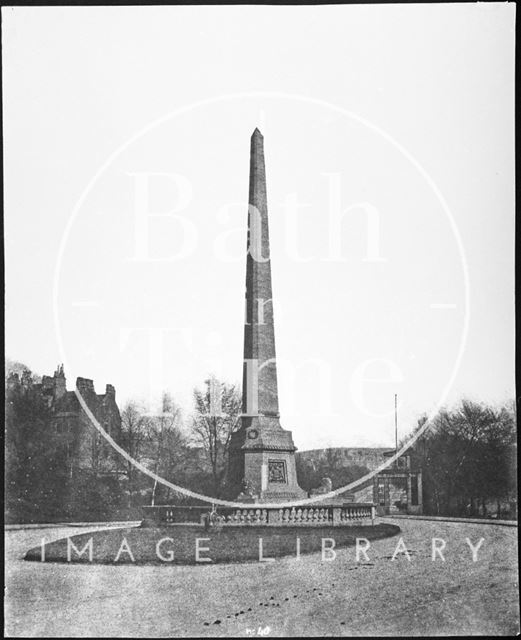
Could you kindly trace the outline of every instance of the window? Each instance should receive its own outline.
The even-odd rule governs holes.
[[[378,504],[381,506],[385,506],[385,482],[383,479],[379,479],[378,486]]]

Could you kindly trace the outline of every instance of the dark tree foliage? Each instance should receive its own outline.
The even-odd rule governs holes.
[[[121,484],[116,477],[100,476],[88,470],[81,470],[76,476],[71,484],[68,502],[64,505],[65,519],[73,521],[102,521],[112,519],[120,507],[122,497]]]
[[[6,397],[5,443],[6,463],[5,471],[6,491],[6,520],[19,520],[39,522],[47,520],[58,510],[67,498],[67,475],[65,462],[66,452],[61,438],[49,429],[50,417],[48,407],[41,397],[30,388],[23,391],[19,388],[11,390]]]
[[[443,410],[435,417],[427,430],[411,448],[410,453],[415,465],[423,470],[423,489],[424,511],[429,514],[442,515],[487,516],[490,507],[494,505],[498,517],[511,515],[517,499],[516,476],[517,449],[515,415],[513,408],[508,406],[496,409],[464,400],[458,407],[452,410]],[[418,430],[425,423],[426,417],[418,422]]]

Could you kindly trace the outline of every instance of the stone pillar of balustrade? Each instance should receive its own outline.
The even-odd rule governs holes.
[[[268,509],[267,512],[267,518],[268,524],[280,524],[280,514],[279,509]]]

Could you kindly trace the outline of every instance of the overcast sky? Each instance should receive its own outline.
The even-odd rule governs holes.
[[[249,148],[250,135],[257,125],[265,137],[281,419],[300,449],[328,446],[389,446],[394,440],[394,394],[398,392],[400,433],[409,432],[420,414],[465,397],[499,404],[514,396],[514,118],[514,4],[485,4],[283,7],[187,7],[3,8],[4,156],[6,283],[6,353],[43,375],[64,360],[70,389],[77,375],[93,379],[99,393],[108,381],[116,386],[120,407],[130,397],[152,402],[166,387],[189,413],[191,389],[211,372],[232,383],[241,379]]]

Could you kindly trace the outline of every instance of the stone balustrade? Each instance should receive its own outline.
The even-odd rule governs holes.
[[[371,503],[335,503],[333,504],[321,504],[304,507],[278,508],[252,504],[252,508],[243,508],[223,507],[217,509],[217,513],[222,517],[222,525],[255,525],[300,526],[319,525],[350,526],[374,524],[375,516],[375,505]],[[182,506],[161,505],[144,507],[144,517],[143,526],[160,526],[184,523],[201,523],[203,515],[209,512],[209,506]]]

